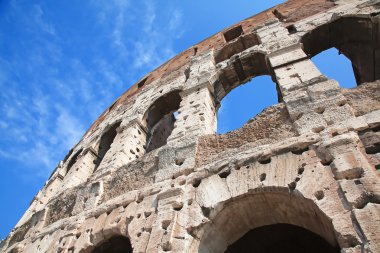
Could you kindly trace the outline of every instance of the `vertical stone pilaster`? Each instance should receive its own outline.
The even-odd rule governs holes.
[[[171,189],[158,195],[157,198],[157,214],[156,220],[153,226],[151,236],[147,248],[146,252],[167,252],[167,251],[180,253],[182,249],[180,247],[176,247],[177,241],[182,239],[175,236],[175,235],[180,228],[177,223],[178,213],[176,209],[181,209],[183,205],[182,200],[183,190],[179,188]]]
[[[172,143],[177,141],[180,139],[196,140],[197,137],[207,134],[213,134],[216,130],[216,117],[212,86],[208,83],[201,84],[190,90],[187,90],[181,93],[182,100],[180,106],[179,114],[176,120],[174,130],[168,139],[168,143]]]
[[[345,98],[341,92],[338,84],[335,80],[330,80],[321,74],[312,61],[308,58],[299,45],[292,45],[292,46],[279,50],[269,55],[268,59],[272,67],[286,106],[297,130],[301,134],[305,134],[310,132],[319,133],[329,126],[354,117],[352,109],[346,102]]]

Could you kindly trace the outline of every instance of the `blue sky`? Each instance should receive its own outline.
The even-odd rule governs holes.
[[[144,0],[137,1],[127,0],[53,1],[5,0],[0,2],[0,171],[0,238],[5,238],[26,210],[30,202],[58,163],[79,140],[91,123],[119,96],[140,78],[180,52],[226,27],[283,1],[270,0],[264,1],[224,1],[203,1],[199,0],[185,1],[168,0],[164,1]],[[223,102],[221,111],[218,131],[222,133],[239,127],[250,118],[267,106],[276,102],[275,88],[269,77],[259,77],[231,92]],[[322,63],[323,72],[333,71],[331,78],[336,78],[333,73],[339,73],[337,64],[332,67]],[[355,81],[347,79],[344,83],[351,83]],[[350,64],[342,58],[342,64]],[[350,75],[340,75],[346,79]]]

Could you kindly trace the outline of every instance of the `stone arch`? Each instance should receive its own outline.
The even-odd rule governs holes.
[[[119,121],[110,126],[102,135],[98,144],[97,151],[97,157],[95,161],[94,160],[95,166],[94,171],[98,168],[107,152],[110,149],[113,142],[117,134],[117,128],[121,125],[121,121]]]
[[[312,57],[327,49],[335,47],[351,61],[357,84],[374,81],[380,79],[380,33],[379,24],[380,16],[373,17],[342,17],[334,20],[326,24],[319,26],[302,37],[301,40],[305,53]]]
[[[180,106],[181,101],[180,90],[174,90],[160,97],[152,103],[148,109],[145,113],[143,117],[143,124],[146,129],[147,134],[145,148],[146,152],[149,152],[162,146],[166,144],[168,138],[171,134],[174,128],[174,124],[176,120],[174,113],[178,111]]]
[[[123,236],[115,236],[110,238],[103,241],[90,252],[93,253],[110,253],[108,252],[117,253],[132,253],[133,249],[132,245],[130,241],[127,237]]]
[[[215,65],[217,66],[218,74],[214,83],[214,88],[216,96],[217,104],[219,104],[225,96],[235,88],[243,84],[249,82],[253,78],[259,76],[268,75],[272,77],[272,80],[275,80],[271,70],[267,63],[266,56],[265,52],[257,51],[253,51],[245,54],[240,53],[233,55],[228,61]],[[279,98],[279,101],[282,101],[280,92],[279,94],[279,89],[277,89]]]
[[[273,83],[268,83],[268,87],[265,94],[272,93],[275,88],[275,93],[278,102],[282,102],[282,94],[275,80],[274,76],[270,67],[267,63],[266,54],[262,51],[257,50],[254,48],[249,48],[246,53],[239,52],[240,49],[236,49],[237,53],[224,62],[217,65],[218,72],[216,80],[214,83],[216,111],[219,111],[223,101],[231,92],[243,85],[252,85],[253,79],[257,77],[270,77]],[[276,103],[271,102],[261,109],[264,109]],[[236,40],[231,46],[239,41],[244,39],[236,39]],[[250,120],[253,115],[251,115],[246,121]],[[264,100],[269,97],[263,97]],[[221,52],[216,53],[221,55]],[[269,87],[271,84],[274,87]],[[253,85],[252,88],[256,88]]]
[[[255,229],[273,228],[269,226],[282,226],[282,231],[290,231],[289,227],[312,233],[317,237],[330,246],[331,252],[339,252],[339,248],[334,229],[331,219],[310,199],[305,198],[298,192],[289,192],[287,188],[275,187],[268,187],[229,199],[219,203],[208,213],[208,219],[211,221],[198,230],[197,236],[200,240],[198,253],[211,253],[234,252],[232,251],[226,251],[227,248]]]
[[[67,169],[66,167],[65,175],[69,172],[72,167],[77,161],[77,160],[81,153],[82,153],[83,149],[78,150],[73,156],[72,156],[67,164]]]

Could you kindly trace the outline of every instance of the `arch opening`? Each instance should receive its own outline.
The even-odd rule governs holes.
[[[308,230],[301,227],[288,224],[273,224],[252,229],[236,242],[228,247],[225,253],[247,253],[251,252],[264,253],[275,253],[279,252],[286,253],[306,253],[304,252],[313,253],[339,253],[340,251],[338,247],[333,247],[320,236]]]
[[[175,90],[161,97],[154,102],[149,108],[145,114],[143,119],[147,132],[146,142],[145,147],[146,152],[149,152],[162,146],[165,145],[175,126],[176,116],[180,112],[178,112],[180,105],[181,101],[180,90]]]
[[[218,110],[218,116],[217,133],[222,134],[232,131],[241,127],[251,119],[260,113],[266,108],[277,103],[278,101],[278,95],[276,89],[276,84],[272,81],[270,76],[260,76],[254,78],[248,82],[231,90],[223,99]]]
[[[246,252],[312,252],[311,250],[302,251],[303,245],[311,242],[316,245],[315,248],[325,248],[329,251],[317,251],[320,252],[339,252],[339,246],[336,239],[334,228],[331,221],[319,208],[312,200],[302,197],[302,195],[289,192],[284,189],[280,188],[275,191],[256,192],[241,196],[216,204],[208,216],[211,222],[200,228],[197,235],[200,239],[199,248],[199,253]],[[279,243],[285,239],[290,241],[283,244],[284,248],[293,245],[292,251],[268,251],[264,250],[260,251],[260,248],[264,248],[274,240],[278,240]],[[263,242],[258,242],[257,245],[252,247],[259,247],[256,251],[251,248],[247,251],[236,251],[236,249],[245,249],[247,240],[249,248],[251,241],[256,241],[259,239]]]
[[[335,48],[330,48],[316,55],[311,59],[321,72],[328,77],[335,80],[339,83],[341,87],[346,88],[353,88],[357,86],[356,81],[351,62],[346,56],[342,54]]]
[[[113,125],[102,135],[99,143],[97,155],[97,159],[95,161],[95,170],[98,168],[108,150],[111,148],[111,144],[112,144],[117,134],[117,128],[120,126],[121,122],[118,122]]]
[[[379,16],[371,18],[347,17],[340,18],[330,23],[318,27],[304,36],[301,41],[303,43],[304,51],[311,57],[331,48],[335,48],[344,55],[351,61],[353,70],[357,84],[360,85],[361,83],[370,82],[380,79],[380,47],[378,39],[379,37],[378,30]]]
[[[93,253],[132,253],[133,249],[130,241],[127,237],[121,236],[116,236],[118,237],[113,237],[105,241],[95,248],[92,252]]]
[[[66,173],[66,174],[70,171],[71,167],[75,164],[80,154],[82,153],[83,149],[81,149],[77,151],[72,157],[69,162],[67,166]]]

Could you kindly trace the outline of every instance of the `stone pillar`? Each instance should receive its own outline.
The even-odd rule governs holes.
[[[352,109],[346,102],[345,98],[340,91],[340,88],[337,82],[329,79],[321,74],[314,64],[306,55],[302,50],[300,45],[296,44],[282,49],[268,55],[268,60],[272,67],[279,87],[281,91],[285,104],[299,134],[304,134],[312,132],[317,133],[323,131],[326,127],[354,117]]]
[[[215,80],[217,74],[212,51],[191,59],[193,60],[187,73],[187,79],[185,85],[186,89],[180,94],[182,99],[180,106],[178,118],[175,123],[175,127],[171,135],[168,139],[168,143],[172,143],[181,140],[182,142],[185,140],[196,141],[197,137],[202,135],[215,133],[216,129],[216,114],[214,94],[213,83]]]
[[[379,231],[379,227],[380,211],[379,207],[380,197],[380,185],[377,183],[378,179],[378,175],[375,169],[369,162],[367,158],[363,153],[364,149],[356,132],[349,132],[344,134],[336,136],[324,141],[318,148],[320,155],[331,168],[340,187],[343,202],[346,207],[351,213],[352,221],[357,232],[363,243],[363,251],[368,248],[373,252],[379,251],[380,233],[372,233],[369,231]]]
[[[181,229],[184,230],[186,229],[180,227],[178,223],[177,224],[178,212],[183,208],[182,198],[183,194],[183,190],[179,188],[174,189],[170,189],[167,191],[162,193],[157,196],[157,214],[156,220],[153,226],[149,242],[147,247],[146,252],[168,252],[166,251],[175,252],[183,252],[183,248],[181,244],[181,237],[177,235]]]
[[[172,143],[184,139],[195,141],[200,136],[207,134],[213,134],[216,130],[216,116],[213,92],[213,87],[207,82],[180,93],[182,100],[180,105],[180,109],[175,123],[175,127],[172,133],[168,139],[168,143]]]
[[[105,155],[96,171],[101,174],[102,172],[107,170],[111,168],[115,169],[127,164],[136,159],[142,156],[145,152],[145,148],[147,137],[147,133],[144,127],[140,124],[138,120],[132,120],[129,124],[124,126],[122,124],[117,130],[117,134],[110,148]]]

